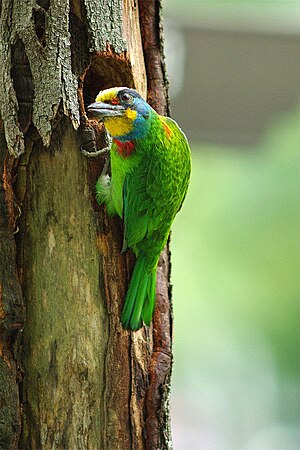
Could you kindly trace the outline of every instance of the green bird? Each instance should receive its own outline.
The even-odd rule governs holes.
[[[160,115],[134,90],[123,86],[100,91],[94,103],[88,106],[87,111],[92,113],[103,122],[112,139],[110,154],[111,176],[103,172],[96,183],[96,193],[99,204],[105,202],[109,215],[118,214],[124,221],[124,238],[122,251],[131,248],[137,258],[125,300],[121,320],[124,329],[137,330],[144,324],[150,325],[155,307],[156,285],[156,273],[159,257],[167,241],[172,223],[184,200],[189,184],[191,168],[190,150],[186,137],[174,120]]]

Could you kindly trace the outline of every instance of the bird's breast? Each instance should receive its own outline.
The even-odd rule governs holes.
[[[135,149],[135,146],[133,141],[130,141],[122,142],[118,140],[114,139],[114,141],[116,145],[116,150],[118,154],[125,158],[127,158],[131,156]]]

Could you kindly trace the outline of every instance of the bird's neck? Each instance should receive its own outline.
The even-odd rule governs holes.
[[[147,128],[143,130],[144,132],[139,133],[136,129],[135,131],[123,136],[117,136],[113,137],[113,141],[116,147],[116,150],[122,157],[127,158],[131,156],[135,151],[139,151],[143,149],[147,148],[148,143],[154,139],[162,133],[168,138],[170,137],[171,131],[169,127],[165,121],[165,118],[155,113],[149,120],[147,124]]]

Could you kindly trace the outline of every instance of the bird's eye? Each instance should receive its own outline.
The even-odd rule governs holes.
[[[132,95],[128,93],[124,92],[121,96],[121,100],[126,103],[128,104],[132,104],[134,99]]]

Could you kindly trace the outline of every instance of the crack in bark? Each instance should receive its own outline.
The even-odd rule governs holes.
[[[41,29],[35,27],[34,17],[36,6],[33,0],[27,2],[3,0],[2,5],[2,20],[0,38],[0,77],[7,88],[0,91],[0,103],[1,115],[4,122],[6,140],[10,153],[16,157],[24,152],[24,136],[18,118],[18,99],[14,89],[12,76],[10,72],[11,65],[10,60],[10,44],[22,41],[24,52],[27,56],[34,86],[33,111],[32,120],[42,139],[45,146],[49,146],[52,132],[51,122],[55,115],[62,98],[64,113],[69,116],[75,128],[79,126],[79,121],[77,97],[77,77],[72,73],[71,64],[71,51],[68,44],[69,38],[69,10],[68,3],[61,0],[53,0],[51,8],[43,13],[46,15],[44,36],[41,43]]]
[[[15,259],[16,251],[15,243],[13,234],[15,225],[16,217],[14,205],[14,195],[12,189],[12,172],[14,164],[13,159],[7,157],[7,149],[5,144],[3,128],[0,126],[0,171],[1,175],[0,194],[0,304],[0,416],[0,448],[16,449],[20,431],[20,417],[21,413],[19,404],[18,381],[18,372],[19,368],[15,350],[15,346],[24,323],[24,318],[23,301],[20,287],[17,276],[16,263]]]

